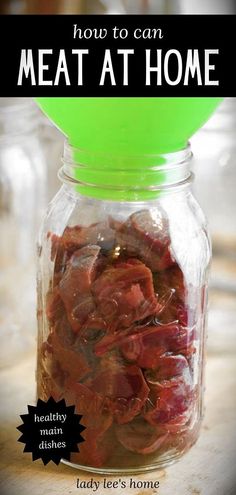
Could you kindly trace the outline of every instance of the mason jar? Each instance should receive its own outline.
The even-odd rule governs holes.
[[[45,206],[46,186],[46,165],[40,141],[39,130],[38,109],[30,98],[0,98],[0,229],[1,233],[0,252],[0,366],[13,365],[34,348],[36,340],[36,309],[35,286],[35,240]]]
[[[235,191],[236,177],[236,98],[225,98],[209,121],[190,139],[194,157],[193,164],[193,171],[197,173],[194,183],[194,192],[208,219],[210,233],[212,241],[213,260],[210,281],[210,292],[209,303],[211,310],[209,316],[209,338],[207,344],[208,352],[221,354],[232,351],[232,346],[235,340],[235,334],[236,304],[235,300],[236,290],[236,255],[236,229],[235,225],[236,209]]]
[[[70,464],[80,469],[101,473],[138,473],[166,466],[181,457],[197,440],[202,417],[205,332],[208,270],[211,253],[204,216],[190,189],[192,176],[189,167],[191,153],[189,147],[180,151],[163,155],[124,156],[103,153],[97,154],[70,147],[66,142],[60,178],[63,185],[50,204],[42,226],[39,240],[38,301],[38,344],[37,397],[45,401],[51,396],[57,401],[65,398],[66,405],[75,405],[77,413],[82,415],[84,443],[79,444],[79,453],[71,453]]]
[[[61,165],[61,157],[63,152],[64,140],[64,136],[38,108],[39,117],[40,121],[40,136],[42,147],[44,153],[47,166],[47,196],[48,202],[52,199],[60,187],[60,182],[58,178],[58,171]]]
[[[235,189],[236,175],[236,144],[235,140],[236,126],[236,98],[225,98],[217,110],[208,121],[191,139],[191,144],[194,154],[193,169],[196,170],[196,180],[194,184],[194,191],[208,218],[211,235],[216,252],[227,255],[231,252],[235,252],[236,240],[236,231],[234,223],[234,219],[236,214]]]

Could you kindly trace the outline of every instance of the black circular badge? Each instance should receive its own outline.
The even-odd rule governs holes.
[[[33,461],[41,458],[45,466],[51,461],[58,465],[62,458],[70,461],[70,452],[79,452],[78,444],[84,441],[81,434],[85,427],[79,423],[82,416],[75,413],[75,406],[67,406],[64,399],[57,402],[51,397],[45,402],[39,399],[36,406],[28,405],[28,413],[20,416],[24,423],[17,428],[22,434],[18,441],[26,444],[23,452],[31,452]]]

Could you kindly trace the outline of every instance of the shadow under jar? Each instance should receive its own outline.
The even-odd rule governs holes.
[[[190,148],[166,155],[124,156],[96,155],[96,173],[93,168],[94,154],[65,145],[64,164],[60,173],[63,185],[51,203],[41,231],[39,245],[38,298],[39,333],[38,344],[38,397],[45,401],[51,396],[56,400],[65,399],[67,405],[75,405],[77,413],[83,416],[81,422],[86,428],[82,434],[85,440],[79,447],[79,453],[71,453],[71,464],[81,469],[103,473],[137,473],[165,466],[176,460],[193,445],[198,436],[202,413],[203,376],[208,266],[210,259],[210,248],[204,217],[190,190],[191,175],[189,171]]]

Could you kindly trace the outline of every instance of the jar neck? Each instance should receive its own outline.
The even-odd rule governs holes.
[[[76,190],[82,194],[100,199],[132,201],[152,199],[159,197],[162,194],[184,187],[189,184],[191,177],[190,167],[191,151],[189,144],[185,149],[171,153],[165,154],[123,155],[118,153],[110,154],[85,150],[73,147],[66,141],[64,146],[63,165],[59,173],[59,178],[64,182],[71,184]]]

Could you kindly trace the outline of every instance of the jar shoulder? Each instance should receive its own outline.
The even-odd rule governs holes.
[[[79,194],[70,187],[63,185],[49,205],[41,230],[41,236],[51,232],[61,236],[66,228],[78,226],[87,228],[96,224],[104,229],[104,222],[110,227],[113,221],[118,223],[115,228],[119,225],[129,225],[133,222],[138,231],[138,235],[148,236],[150,229],[152,235],[165,239],[170,238],[171,248],[175,258],[183,260],[187,263],[193,260],[200,262],[205,266],[209,264],[211,250],[206,219],[197,201],[189,190],[171,194],[161,195],[155,200],[143,202],[120,202],[94,199]]]
[[[168,199],[168,204],[165,205],[169,222],[169,229],[171,241],[171,248],[175,258],[180,265],[182,270],[187,278],[197,285],[199,277],[204,279],[210,263],[211,257],[211,243],[208,228],[207,220],[199,204],[196,199],[189,190],[188,193],[182,196],[177,198],[173,205]]]

